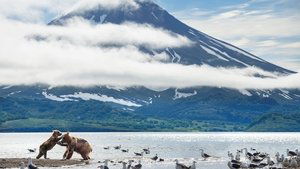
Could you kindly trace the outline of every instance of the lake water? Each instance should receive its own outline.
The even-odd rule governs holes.
[[[175,169],[175,164],[174,160],[177,159],[181,162],[190,165],[193,160],[197,161],[197,169],[226,169],[228,160],[227,151],[236,152],[237,149],[254,147],[260,151],[270,153],[273,158],[276,152],[285,153],[287,148],[294,150],[300,146],[300,133],[70,133],[71,135],[84,138],[90,142],[93,147],[93,151],[91,155],[93,159],[89,165],[85,166],[70,167],[75,169],[79,168],[94,169],[99,166],[98,161],[102,161],[108,159],[116,161],[133,159],[137,159],[132,152],[140,152],[144,148],[150,148],[151,154],[140,158],[143,165],[143,169]],[[37,153],[29,153],[26,148],[36,148],[52,134],[50,133],[0,133],[0,158],[16,158],[35,157]],[[48,157],[54,159],[61,159],[66,147],[57,146],[48,153]],[[117,150],[104,150],[103,147],[121,145],[123,149],[129,149],[129,153],[123,153]],[[203,160],[200,155],[200,148],[204,149],[207,153],[218,157],[210,160]],[[156,154],[166,161],[160,163],[156,162],[152,162],[150,158]],[[121,164],[113,166],[110,164],[109,168],[114,169],[122,169]],[[80,158],[79,154],[74,154],[73,158]]]

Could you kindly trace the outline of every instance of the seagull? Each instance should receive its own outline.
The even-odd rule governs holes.
[[[279,152],[277,152],[275,156],[276,158],[277,163],[282,163],[284,159],[284,155],[282,153],[281,158]]]
[[[239,161],[241,160],[240,155],[240,151],[237,151],[235,158],[238,162]]]
[[[239,164],[242,163],[238,160],[235,160],[233,154],[231,153],[228,155],[231,159],[231,163]]]
[[[290,165],[291,168],[297,168],[298,166],[297,161],[295,157],[294,156],[291,160]]]
[[[129,149],[126,150],[124,149],[120,151],[123,151],[121,152],[128,153],[129,151]]]
[[[165,160],[161,158],[160,157],[158,161],[161,162],[163,162]]]
[[[269,156],[267,158],[267,162],[269,166],[273,166],[275,164],[274,160],[273,162]]]
[[[196,161],[193,161],[193,162],[192,166],[188,167],[191,169],[196,169]]]
[[[249,150],[246,148],[242,149],[245,150],[245,154],[248,159],[251,159],[253,156],[254,155],[247,151]]]
[[[138,156],[143,156],[144,152],[138,153],[134,152],[135,155]]]
[[[22,162],[20,164],[20,169],[25,169],[25,164],[26,163]]]
[[[258,157],[263,158],[263,159],[267,157],[269,155],[265,154],[259,154]]]
[[[290,151],[288,148],[287,151],[287,156],[297,156],[297,153],[293,151]]]
[[[139,160],[138,164],[134,166],[130,167],[133,169],[141,169],[142,167],[141,161]]]
[[[260,158],[262,159],[257,158],[253,158],[252,157],[251,162],[258,163],[259,163],[265,159]]]
[[[32,153],[36,152],[36,148],[32,149],[26,149],[31,153]]]
[[[146,154],[150,154],[150,149],[148,147],[147,149],[143,149],[143,150]]]
[[[282,166],[285,167],[289,167],[290,163],[288,158],[285,158],[282,163]]]
[[[256,164],[249,164],[248,168],[252,168],[250,169],[254,168],[258,168],[259,166]]]
[[[263,168],[269,165],[266,163],[261,163],[257,166],[260,168]]]
[[[228,162],[227,164],[230,169],[240,169],[241,168],[241,164],[239,164]]]
[[[105,160],[104,163],[105,164],[97,167],[97,168],[104,169],[109,169],[108,166],[108,160]]]
[[[28,166],[27,164],[28,169],[38,169],[38,167],[32,163],[32,160],[29,156],[28,161]]]
[[[253,153],[253,156],[257,156],[260,155],[260,152],[257,152]]]
[[[109,145],[108,147],[104,147],[105,150],[109,150],[110,149]]]
[[[211,156],[203,152],[205,151],[202,149],[200,149],[201,153],[201,156],[205,159],[210,158],[208,157],[212,157]]]
[[[123,167],[121,168],[123,169],[127,169],[126,163],[127,164],[126,162],[122,162]]]
[[[177,159],[175,160],[176,164],[176,169],[190,169],[190,168],[183,164],[179,163]]]
[[[297,148],[296,151],[295,151],[298,157],[299,155],[300,157],[300,153]]]
[[[158,158],[157,153],[155,156],[151,158],[152,160],[156,161]]]
[[[129,165],[128,163],[127,169],[130,169],[132,164],[132,160],[129,160]]]
[[[121,149],[121,145],[117,146],[115,146],[114,149],[117,149],[115,150]]]

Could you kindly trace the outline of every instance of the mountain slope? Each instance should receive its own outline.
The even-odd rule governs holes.
[[[181,48],[172,48],[160,49],[170,55],[172,62],[176,62],[189,65],[196,64],[201,65],[205,64],[217,67],[237,67],[241,68],[245,67],[254,66],[262,69],[266,71],[284,73],[292,73],[292,71],[288,70],[272,64],[258,57],[221,40],[218,40],[199,31],[185,24],[178,20],[163,9],[154,3],[149,1],[136,1],[140,7],[136,9],[121,8],[113,9],[107,9],[100,6],[86,10],[75,10],[50,22],[49,25],[63,25],[70,19],[74,17],[80,17],[90,21],[96,24],[104,24],[106,23],[121,24],[125,22],[132,22],[140,24],[149,24],[155,26],[153,27],[161,28],[186,37],[196,44],[192,45],[194,46]]]

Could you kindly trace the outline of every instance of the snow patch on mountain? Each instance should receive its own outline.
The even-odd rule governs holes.
[[[279,90],[283,93],[279,93],[279,95],[286,99],[290,100],[294,99],[289,95],[289,91],[285,90]]]
[[[56,96],[52,94],[49,94],[45,91],[43,91],[42,94],[44,97],[50,100],[61,102],[68,101],[75,101],[75,100],[67,98],[63,98]]]
[[[118,91],[122,91],[126,90],[126,87],[118,86],[114,86],[106,85],[105,87],[109,89]]]
[[[179,63],[181,60],[181,56],[177,53],[176,52],[176,51],[170,48],[166,48],[166,50],[169,54],[170,56],[171,54],[172,60],[171,62],[174,63]]]
[[[262,94],[263,97],[267,98],[271,96],[272,95],[270,90],[261,90],[265,93]]]
[[[293,99],[288,95],[284,93],[280,93],[279,95],[286,99],[291,100]]]
[[[93,15],[90,19],[91,22],[95,17],[95,15]]]
[[[151,12],[152,16],[157,20],[159,20],[157,16],[156,16],[154,12]]]
[[[12,85],[8,85],[10,86],[6,86],[1,89],[4,89],[5,90],[10,88],[14,86]]]
[[[86,93],[79,92],[77,93],[66,95],[62,95],[58,96],[45,92],[47,91],[42,92],[42,93],[45,98],[55,101],[63,102],[66,101],[79,101],[76,99],[81,99],[86,101],[90,100],[94,100],[104,102],[109,102],[118,104],[130,107],[141,107],[142,105],[126,100],[122,99],[116,99],[116,98],[105,95],[96,94]]]
[[[149,97],[148,100],[144,100],[138,99],[137,100],[146,104],[147,105],[149,105],[153,103],[153,98],[151,97]]]
[[[222,60],[229,61],[229,60],[220,55],[211,49],[207,47],[201,45],[201,48],[205,50],[207,53],[217,57]]]
[[[187,93],[179,92],[177,88],[175,91],[175,96],[174,94],[173,100],[177,100],[178,99],[190,97],[196,95],[197,95],[197,91],[195,91],[192,93]]]
[[[76,93],[68,95],[63,95],[59,97],[66,98],[75,98],[84,100],[88,101],[89,100],[94,100],[104,102],[110,102],[126,106],[131,107],[141,107],[142,105],[132,102],[128,100],[120,99],[116,99],[116,98],[105,95],[96,94],[86,93],[85,93],[80,92]]]
[[[248,53],[242,50],[230,45],[220,41],[221,44],[227,48],[236,52],[240,53],[253,59],[257,60],[261,62],[265,62],[265,61]]]
[[[272,95],[270,90],[256,90],[256,92],[255,93],[259,96],[266,98],[270,97]]]
[[[222,54],[228,58],[235,61],[236,62],[237,62],[245,66],[249,67],[250,65],[247,64],[241,61],[230,56],[225,52],[218,49],[212,46],[209,47],[211,48],[218,52]]]
[[[249,91],[245,89],[243,89],[239,90],[240,93],[247,96],[252,96],[252,95]]]
[[[104,23],[105,20],[107,16],[106,14],[102,15],[100,17],[100,24]]]
[[[190,33],[192,35],[197,37],[197,36],[194,32],[193,30],[189,29],[188,33]]]
[[[8,96],[10,96],[16,94],[21,93],[21,91],[14,91],[16,92],[12,92],[7,95]]]

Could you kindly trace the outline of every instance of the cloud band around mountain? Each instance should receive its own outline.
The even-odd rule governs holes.
[[[1,37],[0,42],[2,50],[0,50],[0,84],[5,85],[30,85],[38,83],[43,83],[55,86],[67,85],[78,86],[110,85],[115,86],[142,86],[159,88],[162,87],[178,87],[178,88],[207,86],[232,88],[241,89],[249,89],[300,88],[300,78],[299,74],[295,74],[288,76],[280,76],[273,73],[263,71],[252,67],[243,69],[233,68],[216,68],[207,66],[185,65],[163,62],[168,60],[168,55],[163,52],[152,55],[139,50],[138,46],[141,45],[151,46],[156,49],[160,47],[162,48],[173,44],[174,48],[186,45],[185,38],[174,35],[162,30],[158,30],[146,25],[136,25],[134,24],[93,26],[79,20],[73,23],[68,27],[54,27],[32,24],[26,24],[3,19],[0,24],[4,31],[0,32]],[[44,40],[37,40],[28,37],[39,34],[49,38]],[[116,33],[116,35],[97,37],[96,32],[104,34],[110,32]],[[96,45],[98,44],[105,43],[120,43],[116,46]],[[141,38],[135,35],[140,33],[141,31],[145,37]],[[255,77],[256,73],[264,76],[268,78]],[[152,35],[158,35],[160,38],[152,37]],[[117,33],[124,29],[121,34]],[[90,37],[95,34],[95,38]],[[116,40],[117,35],[120,39]],[[62,36],[66,38],[58,38]]]

